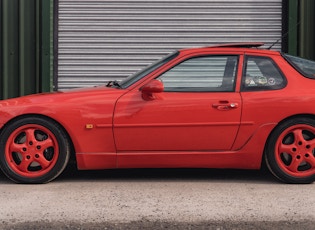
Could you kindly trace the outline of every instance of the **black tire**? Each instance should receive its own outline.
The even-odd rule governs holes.
[[[286,183],[295,183],[299,184],[312,183],[315,179],[315,120],[305,117],[299,117],[294,119],[288,120],[278,125],[271,134],[268,140],[265,150],[265,160],[269,169],[277,178]]]
[[[68,162],[70,154],[70,146],[67,136],[59,124],[49,119],[40,117],[26,117],[14,121],[6,125],[2,131],[0,137],[0,165],[3,172],[8,178],[17,183],[46,183],[54,179],[62,173]]]

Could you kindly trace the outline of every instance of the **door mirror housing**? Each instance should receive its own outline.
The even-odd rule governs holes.
[[[142,96],[144,100],[152,100],[156,99],[155,95],[153,94],[158,93],[160,93],[164,91],[164,86],[162,82],[158,80],[154,79],[148,83],[144,85],[141,89],[142,93]]]

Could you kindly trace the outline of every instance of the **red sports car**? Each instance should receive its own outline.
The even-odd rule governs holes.
[[[202,48],[186,49],[175,52],[138,73],[120,82],[110,82],[105,86],[21,97],[0,101],[0,166],[6,176],[17,183],[46,183],[57,177],[65,169],[71,154],[75,157],[78,169],[140,168],[224,168],[259,169],[264,161],[275,176],[286,183],[312,183],[315,179],[315,62],[275,51],[259,49],[262,43],[238,43]]]

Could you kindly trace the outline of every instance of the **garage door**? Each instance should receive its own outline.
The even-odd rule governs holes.
[[[127,0],[58,0],[58,65],[56,89],[63,89],[99,85],[111,80],[120,80],[139,70],[175,49],[200,46],[206,46],[226,42],[257,41],[266,42],[266,47],[281,38],[282,20],[282,0],[276,0],[253,1],[245,0],[240,1],[226,0]],[[273,48],[281,50],[281,42]]]

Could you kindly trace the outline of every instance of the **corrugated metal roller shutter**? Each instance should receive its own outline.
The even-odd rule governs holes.
[[[120,80],[137,71],[175,49],[188,47],[205,46],[220,43],[246,41],[262,41],[269,45],[281,38],[282,0],[276,0],[253,1],[247,0],[166,0],[59,0],[58,51],[58,89],[97,85],[113,79]],[[281,43],[273,47],[281,50]]]

